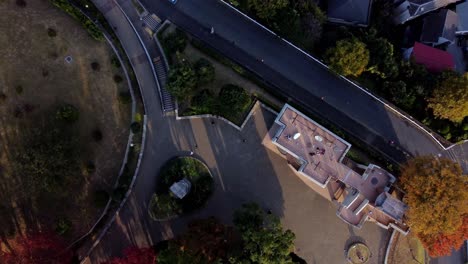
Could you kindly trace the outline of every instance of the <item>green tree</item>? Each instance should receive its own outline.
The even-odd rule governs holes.
[[[220,114],[228,118],[236,115],[244,111],[247,106],[251,103],[251,99],[248,93],[241,87],[232,84],[228,84],[223,86],[219,94],[218,101]]]
[[[178,52],[183,52],[188,42],[186,34],[181,30],[177,29],[173,32],[169,33],[163,38],[162,43],[163,41],[163,46],[169,54],[172,54]]]
[[[179,100],[184,100],[190,97],[194,91],[197,85],[197,78],[196,74],[194,70],[188,62],[183,62],[178,64],[169,71],[169,75],[166,88],[169,92]]]
[[[432,97],[428,99],[428,106],[433,112],[436,117],[448,119],[457,123],[461,123],[466,116],[468,116],[468,72],[463,75],[453,72],[445,72],[443,75],[441,80],[432,93]]]
[[[257,204],[245,204],[242,208],[235,212],[234,217],[234,224],[241,234],[243,242],[243,253],[239,256],[231,258],[231,263],[247,263],[270,264],[282,264],[293,263],[290,254],[293,248],[293,242],[295,235],[289,230],[283,231],[279,218],[271,214],[266,214]]]
[[[301,28],[300,33],[307,41],[311,42],[312,45],[321,38],[323,24],[325,23],[327,18],[325,13],[312,1],[304,0],[300,0],[295,3],[295,7],[298,11],[299,16],[301,19]]]
[[[170,240],[168,247],[160,252],[157,259],[157,264],[189,264],[187,263],[194,264],[205,264],[208,262],[201,256],[197,256],[192,253],[188,250],[180,246],[176,243]]]
[[[371,29],[365,36],[365,41],[369,50],[370,54],[370,58],[368,71],[372,73],[377,75],[382,78],[392,78],[398,75],[398,65],[395,59],[394,54],[394,48],[392,44],[386,39],[381,37],[376,36],[377,32],[375,29]]]
[[[247,0],[248,6],[250,9],[254,10],[254,11],[258,17],[262,19],[269,20],[274,17],[275,17],[277,11],[287,6],[289,2],[288,0]]]
[[[197,75],[199,84],[206,84],[212,82],[215,78],[215,69],[211,62],[203,58],[200,58],[200,59],[196,61],[194,65],[195,71]]]
[[[359,76],[363,72],[364,72],[369,62],[369,51],[364,43],[360,41],[356,38],[347,39],[338,41],[335,47],[327,50],[326,55],[327,61],[331,69],[337,73],[346,76]]]
[[[450,160],[444,158],[440,159],[428,156],[414,158],[403,168],[401,178],[401,184],[406,193],[405,202],[410,206],[406,215],[408,220],[407,222],[411,229],[419,238],[427,243],[428,238],[435,237],[442,235],[451,235],[459,230],[463,223],[463,218],[468,212],[468,191],[466,193],[467,175],[463,175],[460,165]]]
[[[390,94],[390,97],[393,102],[397,105],[402,107],[403,108],[407,109],[411,109],[416,98],[413,92],[408,90],[405,82],[404,82],[400,80],[398,81],[392,82],[386,81],[383,86],[386,92]]]

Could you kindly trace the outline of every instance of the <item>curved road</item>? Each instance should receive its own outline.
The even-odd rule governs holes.
[[[140,0],[144,5],[152,12],[171,21],[221,52],[259,75],[269,83],[274,89],[278,93],[294,102],[310,112],[330,121],[355,137],[362,140],[395,161],[401,162],[406,159],[405,155],[387,143],[390,139],[395,141],[397,146],[414,156],[428,154],[441,154],[458,161],[466,168],[467,153],[461,156],[451,152],[446,152],[428,135],[353,85],[329,72],[326,68],[289,45],[277,36],[272,34],[234,11],[218,0],[180,0],[174,5],[167,0]],[[214,35],[208,34],[212,26],[215,31]]]
[[[335,206],[313,191],[297,177],[282,157],[266,149],[261,142],[276,115],[261,108],[257,109],[243,130],[239,131],[225,123],[217,120],[212,124],[208,119],[176,120],[173,116],[163,117],[155,81],[148,61],[145,57],[143,48],[120,11],[111,0],[94,0],[111,24],[117,28],[117,33],[127,53],[134,64],[135,71],[146,105],[148,117],[148,129],[146,147],[139,174],[132,194],[108,232],[88,260],[89,263],[100,263],[112,256],[121,254],[122,249],[130,245],[146,246],[155,244],[161,240],[173,237],[185,228],[187,221],[194,217],[205,217],[213,215],[229,223],[233,211],[244,202],[255,201],[280,216],[284,225],[296,233],[296,253],[311,263],[340,263],[344,260],[343,249],[350,243],[363,240],[369,245],[373,253],[372,264],[381,263],[388,233],[373,223],[366,224],[359,231],[351,228],[337,217]],[[214,175],[216,187],[215,192],[205,208],[197,214],[161,224],[150,219],[147,212],[147,206],[155,187],[156,175],[163,164],[169,159],[175,156],[188,154],[190,150],[194,150],[196,156],[205,161]],[[129,1],[121,0],[125,10],[132,5]],[[145,38],[148,48],[152,44]]]

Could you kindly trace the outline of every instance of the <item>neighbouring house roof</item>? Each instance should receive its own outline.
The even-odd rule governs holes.
[[[402,24],[406,22],[429,12],[445,7],[450,4],[462,1],[464,0],[408,0],[404,1],[400,0],[393,0],[394,6],[393,14],[394,22],[397,24]]]
[[[468,31],[468,1],[461,3],[456,6],[456,13],[458,14],[459,20],[459,30],[464,31]]]
[[[328,8],[327,15],[330,22],[350,25],[361,26],[368,26],[370,19],[372,0],[328,0]]]
[[[424,18],[424,22],[422,30],[421,38],[421,42],[431,44],[440,44],[440,37],[451,42],[455,41],[455,33],[458,28],[458,17],[457,13],[447,9],[442,9],[437,12],[430,14]]]
[[[455,65],[454,60],[451,54],[445,51],[441,50],[422,44],[418,42],[415,42],[412,53],[411,57],[413,58],[416,63],[424,65],[430,71],[434,72],[438,72],[449,69],[454,69]]]

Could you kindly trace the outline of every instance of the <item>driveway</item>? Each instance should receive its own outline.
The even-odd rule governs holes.
[[[227,223],[231,222],[232,212],[244,202],[254,201],[280,216],[285,227],[290,229],[296,233],[296,253],[311,263],[342,263],[344,259],[344,249],[350,242],[363,241],[368,244],[373,254],[371,263],[381,263],[388,233],[373,223],[366,223],[361,230],[354,230],[335,216],[336,208],[330,203],[305,185],[294,173],[283,158],[265,148],[261,142],[276,115],[260,107],[240,132],[226,123],[218,120],[212,125],[211,119],[176,120],[173,116],[163,117],[155,83],[148,61],[138,60],[135,66],[135,70],[147,108],[148,120],[148,130],[146,147],[140,171],[132,194],[117,219],[89,259],[91,263],[99,263],[112,256],[121,254],[121,250],[130,245],[146,246],[170,238],[184,230],[187,222],[194,218],[214,215]],[[154,190],[158,171],[165,162],[173,157],[188,154],[191,150],[208,165],[215,178],[216,191],[204,209],[194,215],[168,222],[159,223],[151,220],[147,212],[147,206]],[[137,44],[136,37],[120,11],[110,0],[94,0],[111,24],[118,27],[117,33],[130,58],[140,58],[143,51],[142,46]]]

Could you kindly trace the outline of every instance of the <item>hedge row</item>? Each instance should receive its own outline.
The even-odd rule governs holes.
[[[66,0],[50,0],[51,3],[57,7],[61,9],[70,15],[82,24],[82,25],[95,40],[101,41],[105,40],[103,34],[100,29],[79,10],[79,9],[72,5]]]

